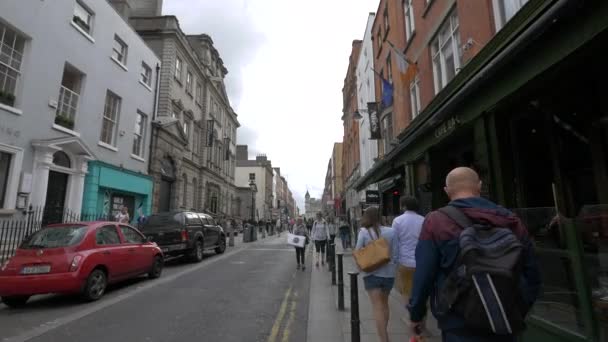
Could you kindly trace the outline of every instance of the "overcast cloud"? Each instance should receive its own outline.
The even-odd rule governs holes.
[[[238,144],[249,144],[250,158],[262,152],[270,158],[274,167],[280,167],[301,209],[303,209],[303,196],[308,188],[313,197],[319,197],[323,190],[326,170],[334,142],[342,141],[342,88],[353,39],[362,39],[369,12],[374,12],[379,4],[377,0],[164,0],[164,14],[176,14],[183,30],[189,34],[206,33],[211,36],[228,70],[227,89],[233,107],[238,114],[241,125],[238,135]]]

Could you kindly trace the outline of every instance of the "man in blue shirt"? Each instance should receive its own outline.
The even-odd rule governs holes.
[[[398,247],[399,263],[396,280],[397,284],[397,288],[402,295],[409,298],[413,280],[413,276],[416,265],[415,254],[416,248],[424,219],[424,217],[418,214],[419,206],[417,199],[409,196],[401,197],[400,203],[401,207],[405,212],[393,220],[392,228],[394,229]]]

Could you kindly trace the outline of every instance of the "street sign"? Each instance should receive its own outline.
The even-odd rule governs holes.
[[[369,204],[380,204],[380,196],[379,191],[375,190],[367,190],[366,193],[366,203]]]

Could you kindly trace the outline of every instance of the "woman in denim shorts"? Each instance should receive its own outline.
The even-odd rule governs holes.
[[[388,227],[380,226],[379,222],[379,210],[375,207],[371,207],[364,211],[361,223],[364,228],[360,229],[355,250],[362,248],[380,237],[384,238],[389,244],[392,259],[389,263],[370,273],[362,272],[365,288],[368,293],[373,309],[377,332],[381,342],[388,342],[388,335],[387,328],[389,320],[389,306],[388,301],[390,292],[394,285],[396,270],[397,255],[396,240],[393,229]]]

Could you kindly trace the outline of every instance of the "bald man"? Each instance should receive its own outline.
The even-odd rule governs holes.
[[[504,342],[516,341],[516,335],[495,335],[471,330],[465,324],[465,319],[451,308],[442,314],[438,312],[437,295],[447,277],[453,269],[460,251],[459,238],[463,228],[441,209],[432,212],[425,218],[416,251],[416,270],[408,309],[410,313],[411,328],[414,333],[419,332],[424,318],[427,312],[426,303],[431,296],[431,309],[442,332],[444,342],[474,342],[481,341]],[[447,176],[444,189],[450,200],[448,206],[456,208],[473,222],[493,227],[509,228],[523,246],[522,256],[523,268],[519,289],[522,301],[523,311],[527,312],[538,297],[541,283],[538,265],[527,230],[518,217],[510,211],[480,196],[482,183],[477,173],[472,168],[460,167],[452,170]]]

